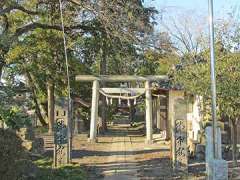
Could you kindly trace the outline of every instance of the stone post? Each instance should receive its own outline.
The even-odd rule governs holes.
[[[98,111],[99,95],[99,83],[96,79],[94,82],[93,80],[92,95],[92,99],[91,114],[90,131],[90,135],[89,142],[92,142],[93,143],[97,141],[96,137],[97,133],[97,127]]]
[[[153,142],[152,139],[152,130],[153,132],[152,127],[152,99],[151,88],[150,90],[151,86],[151,85],[150,81],[146,81],[145,83],[146,95],[145,93],[146,99],[146,142],[147,144],[151,144]]]
[[[157,115],[156,114],[157,117],[157,129],[160,130],[161,130],[161,116],[160,103],[160,97],[158,97],[157,100],[157,108],[156,106],[157,110],[157,113],[156,111]]]
[[[153,125],[154,129],[157,128],[157,99],[154,99],[153,104],[154,105],[153,108]]]
[[[75,116],[74,123],[74,134],[77,134],[75,135],[79,134],[78,122],[78,118],[76,117]]]
[[[154,130],[155,122],[155,101],[156,100],[152,99],[152,127]]]
[[[166,124],[166,139],[169,140],[170,138],[174,138],[174,134],[172,133],[173,129],[171,128],[173,128],[175,124],[173,118],[174,112],[173,114],[174,110],[173,108],[174,104],[174,91],[170,90],[169,90],[168,99],[168,116],[167,114],[168,118]]]
[[[188,159],[187,140],[187,105],[186,100],[182,97],[177,97],[179,98],[175,99],[173,108],[174,112],[172,126],[172,156],[173,166],[174,170],[183,172],[187,173],[188,171]]]
[[[228,178],[228,165],[226,161],[222,159],[222,149],[221,144],[222,146],[221,137],[221,132],[220,128],[217,128],[217,135],[216,133],[217,141],[217,146],[218,150],[217,159],[214,159],[213,150],[213,143],[212,132],[213,130],[211,126],[207,126],[205,130],[206,140],[206,148],[205,152],[206,164],[206,169],[208,177],[208,180],[227,180]]]
[[[68,101],[64,98],[57,98],[55,103],[55,107],[54,112],[55,112],[54,117],[55,121],[54,126],[54,167],[57,167],[68,164],[70,162],[71,154],[71,132],[68,132],[72,129],[68,126],[71,126],[70,121],[70,116],[68,106]]]

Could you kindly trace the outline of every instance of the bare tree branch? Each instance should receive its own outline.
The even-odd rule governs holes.
[[[61,25],[52,25],[44,24],[35,22],[33,23],[32,23],[17,29],[15,34],[13,35],[16,37],[23,35],[23,34],[38,28],[45,29],[50,29],[60,31],[62,30]],[[79,25],[69,26],[65,27],[66,31],[68,31],[80,29],[87,32],[94,33],[98,31],[100,32],[100,29],[98,29],[98,30],[93,27],[87,26],[81,24],[77,24]]]
[[[0,16],[2,16],[8,13],[9,13],[14,10],[19,10],[30,15],[35,15],[39,14],[39,12],[33,11],[26,9],[24,7],[17,5],[13,5],[15,6],[11,6],[7,8],[0,10]]]

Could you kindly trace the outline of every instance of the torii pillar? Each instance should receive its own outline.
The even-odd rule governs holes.
[[[92,99],[91,114],[90,131],[90,133],[89,142],[93,143],[97,142],[97,136],[96,138],[97,132],[97,127],[98,111],[99,94],[99,82],[98,80],[94,80],[93,82],[92,93]]]
[[[149,144],[153,143],[152,136],[152,130],[153,132],[152,125],[152,97],[151,88],[150,90],[151,86],[151,85],[150,81],[146,81],[145,84],[145,88],[146,92],[145,97],[146,95],[146,143]]]
[[[159,131],[164,128],[162,127],[161,126],[161,108],[160,110],[161,107],[160,96],[158,96],[157,99],[156,112],[157,110],[156,115],[157,116],[156,119],[157,119],[156,122],[157,128]]]

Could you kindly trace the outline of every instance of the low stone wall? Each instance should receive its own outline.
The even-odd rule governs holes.
[[[5,180],[30,179],[36,179],[36,176],[38,169],[34,163],[32,163],[29,153],[26,152],[25,148],[23,148],[22,144],[22,140],[21,140],[18,135],[17,137],[15,131],[8,129],[4,129],[0,128],[0,178],[1,180]]]
[[[43,138],[36,138],[34,134],[34,132],[32,128],[20,128],[16,133],[18,137],[22,140],[22,146],[24,147],[29,151],[33,153],[39,154],[43,154],[44,152],[44,142]]]

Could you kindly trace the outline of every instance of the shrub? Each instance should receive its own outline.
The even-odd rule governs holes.
[[[36,170],[36,168],[30,160],[30,158],[25,150],[22,146],[22,142],[20,138],[18,137],[14,131],[8,130],[0,129],[0,175],[2,180],[11,180],[24,179],[28,179],[33,176],[35,176],[33,174]]]

